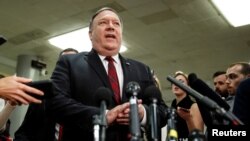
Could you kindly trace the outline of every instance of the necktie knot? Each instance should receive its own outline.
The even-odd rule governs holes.
[[[111,56],[107,56],[106,58],[105,56],[105,60],[107,60],[109,62],[113,62],[114,60]]]

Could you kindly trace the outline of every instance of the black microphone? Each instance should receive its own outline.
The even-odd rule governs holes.
[[[137,96],[141,89],[138,83],[136,82],[129,82],[126,87],[126,93],[129,98],[130,96],[129,104],[130,102],[130,132],[132,136],[131,141],[137,141],[141,140],[140,121],[139,123],[139,120],[138,107]]]
[[[100,141],[105,141],[106,135],[106,129],[107,125],[106,114],[107,106],[111,103],[112,99],[112,91],[111,93],[110,89],[103,87],[99,87],[101,88],[98,88],[95,94],[96,104],[99,105],[100,105],[100,111],[99,120],[101,129],[100,136]]]
[[[235,125],[243,125],[243,123],[235,116],[229,111],[227,111],[222,107],[221,107],[215,102],[206,96],[201,95],[201,94],[190,87],[182,83],[176,79],[170,76],[168,76],[167,79],[168,80],[186,92],[192,96],[197,100],[199,101],[204,105],[215,112],[216,113],[224,117],[230,121]]]
[[[215,102],[226,110],[229,110],[230,108],[230,107],[226,102],[226,101],[221,98],[218,94],[209,87],[206,83],[199,79],[195,73],[190,73],[192,74],[189,74],[188,78],[191,89],[192,88],[199,92],[203,95],[206,96],[215,101]],[[221,117],[210,112],[210,109],[209,109],[203,105],[203,104],[198,101],[197,100],[197,104],[200,110],[201,115],[206,126],[221,124],[225,124],[225,123]]]
[[[161,98],[161,93],[159,89],[154,85],[152,85],[148,87],[145,90],[144,96],[145,102],[146,103],[150,103],[149,110],[149,114],[150,118],[149,116],[151,131],[151,140],[154,141],[158,141],[159,139],[159,135],[158,131],[159,127],[158,122],[157,108],[157,104],[158,102]]]
[[[197,91],[203,95],[208,97],[213,100],[220,106],[224,108],[225,110],[229,110],[230,108],[230,107],[221,97],[204,82],[201,79],[197,78],[197,75],[193,73],[191,73],[190,75],[189,73],[188,79],[190,87]]]

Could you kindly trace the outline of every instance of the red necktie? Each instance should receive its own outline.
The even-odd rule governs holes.
[[[113,62],[114,62],[114,59],[112,57],[108,56],[105,58],[108,62],[108,74],[109,80],[113,90],[115,98],[117,104],[120,104],[121,102],[120,94],[120,90],[118,78],[117,74],[116,69]]]
[[[58,141],[61,141],[62,140],[63,130],[63,125],[59,124],[59,132]]]

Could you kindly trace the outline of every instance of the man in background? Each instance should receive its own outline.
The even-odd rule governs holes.
[[[229,94],[228,95],[228,90],[227,86],[228,88],[226,81],[227,77],[226,76],[226,72],[224,71],[218,71],[214,73],[213,76],[213,82],[215,90],[223,99],[226,99],[227,98]]]
[[[227,97],[227,102],[230,106],[230,108],[231,112],[234,106],[234,101],[237,89],[240,83],[247,78],[250,77],[250,67],[248,63],[246,62],[236,62],[238,63],[234,63],[229,66],[226,72],[226,76],[227,76],[226,82],[228,86],[228,91],[230,99],[228,98]],[[237,104],[236,102],[235,104]]]
[[[75,54],[80,53],[75,49],[71,48],[68,48],[64,49],[64,50],[60,52],[59,56],[65,55],[68,54]]]
[[[250,118],[249,109],[249,105],[250,101],[249,97],[250,87],[250,79],[249,81],[250,75],[250,65],[246,62],[239,62],[231,64],[227,70],[227,77],[228,91],[231,97],[232,95],[233,99],[230,106],[231,106],[230,110],[235,114],[235,116],[239,118],[243,123],[248,124],[249,124],[249,116]]]

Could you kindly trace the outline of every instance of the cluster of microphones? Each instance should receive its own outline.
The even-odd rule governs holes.
[[[218,94],[211,89],[208,85],[196,76],[197,75],[193,73],[188,76],[190,86],[185,85],[173,77],[169,76],[168,75],[166,79],[180,88],[184,90],[188,94],[194,98],[195,98],[200,109],[202,116],[207,116],[205,115],[208,111],[203,112],[202,107],[204,107],[210,111],[212,111],[227,120],[233,125],[244,125],[233,113],[229,111],[229,105],[225,101],[220,98]],[[107,107],[112,99],[112,93],[108,88],[102,87],[97,90],[95,95],[97,99],[97,104],[100,105],[100,115],[95,115],[93,120],[94,128],[94,141],[105,141],[107,123],[105,114],[106,114]],[[130,108],[130,127],[131,141],[142,141],[141,129],[139,117],[138,112],[138,101],[137,96],[141,89],[137,82],[129,82],[126,87],[126,93],[129,98]],[[150,130],[150,141],[160,141],[159,132],[161,132],[158,122],[157,107],[159,99],[161,99],[161,92],[156,86],[152,85],[145,89],[145,91],[143,95],[145,100],[149,103],[149,113],[148,113]],[[167,132],[166,141],[178,141],[178,133],[176,127],[176,115],[177,117],[176,109],[170,107],[166,109],[167,115]],[[189,141],[205,141],[206,139],[199,130],[195,130],[189,134]]]

